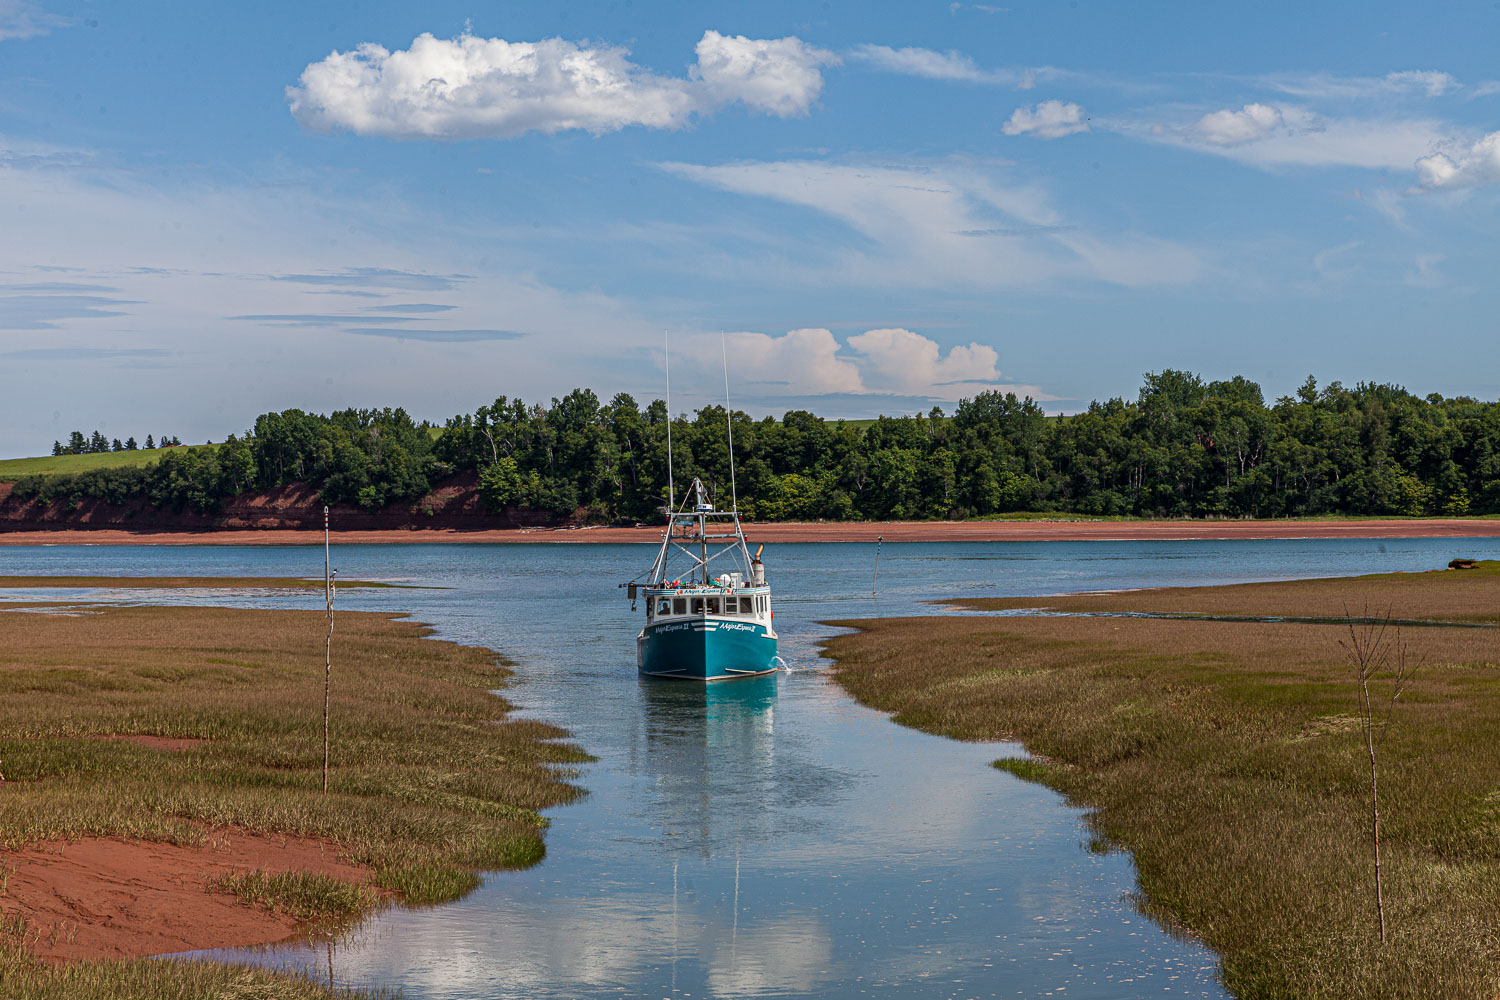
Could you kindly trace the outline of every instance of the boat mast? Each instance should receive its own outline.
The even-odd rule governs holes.
[[[669,515],[675,512],[675,490],[672,471],[672,413],[670,399],[670,370],[669,347],[669,334],[664,329],[664,359],[666,379],[667,459],[669,478]]]
[[[737,488],[735,477],[735,464],[733,452],[732,410],[730,405],[729,384],[727,372],[727,351],[725,335],[721,329],[721,357],[723,361],[726,407],[726,420],[728,431],[728,447],[731,476],[732,502],[732,508],[735,514],[736,525],[738,525]]]
[[[695,495],[695,512],[698,518],[700,550],[700,566],[702,583],[706,585],[709,581],[708,558],[706,545],[707,535],[706,527],[707,523],[706,507],[710,507],[701,479],[694,479]]]

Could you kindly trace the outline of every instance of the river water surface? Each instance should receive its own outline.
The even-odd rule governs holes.
[[[653,997],[1219,997],[1215,955],[1141,917],[1128,898],[1136,883],[1128,855],[1089,853],[1083,815],[1052,792],[989,767],[995,758],[1024,752],[1015,744],[964,744],[908,730],[853,702],[827,678],[817,644],[833,632],[822,620],[935,613],[931,600],[1430,569],[1458,555],[1500,559],[1500,539],[1442,539],[886,544],[881,553],[878,599],[870,597],[874,545],[782,543],[765,550],[787,671],[775,677],[703,687],[636,678],[633,637],[641,622],[616,585],[647,567],[653,549],[639,545],[435,545],[335,546],[333,562],[344,578],[401,581],[450,589],[342,590],[339,609],[409,612],[449,639],[493,647],[519,664],[507,694],[523,714],[559,724],[599,760],[583,769],[586,799],[551,811],[546,860],[528,871],[497,873],[459,903],[421,910],[387,909],[333,945],[297,943],[206,953],[218,958],[306,968],[339,984],[394,987],[410,998]],[[133,547],[29,546],[0,548],[2,574],[320,576],[322,551],[313,547]],[[322,594],[10,591],[5,596],[86,596],[146,603],[198,603],[321,608]]]

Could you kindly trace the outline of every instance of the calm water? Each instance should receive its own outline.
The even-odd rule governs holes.
[[[1011,595],[1435,568],[1457,555],[1500,558],[1500,538],[1129,543],[886,544],[881,555],[879,600],[869,598],[874,546],[791,544],[766,547],[787,674],[708,688],[636,679],[633,636],[640,623],[615,585],[647,566],[652,552],[644,546],[338,546],[333,561],[345,578],[404,580],[453,590],[341,591],[339,608],[410,611],[446,638],[492,646],[521,664],[508,694],[526,714],[562,724],[600,760],[582,775],[590,797],[551,812],[547,860],[529,871],[500,873],[459,903],[426,910],[390,909],[333,947],[296,945],[212,953],[219,957],[308,967],[343,984],[395,986],[411,997],[1098,997],[1222,996],[1211,952],[1173,937],[1137,914],[1126,898],[1135,881],[1128,856],[1089,854],[1081,815],[1051,793],[988,767],[994,757],[1021,753],[1015,744],[961,744],[905,730],[853,702],[827,680],[816,644],[830,633],[818,620],[934,612],[924,601],[959,595]],[[319,575],[322,552],[313,548],[40,547],[0,548],[0,574]],[[321,607],[321,595],[134,593],[128,601]]]

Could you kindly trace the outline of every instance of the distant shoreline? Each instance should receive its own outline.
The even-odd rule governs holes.
[[[1234,539],[1500,537],[1500,519],[1449,518],[1445,519],[1385,519],[1218,521],[1188,520],[1144,521],[1020,521],[789,523],[746,524],[745,531],[750,543],[828,542],[873,543],[879,538],[892,542],[978,542],[1230,540]],[[295,545],[320,543],[322,531],[306,529],[138,531],[103,529],[0,531],[0,545]],[[543,528],[463,530],[443,529],[333,531],[333,539],[341,544],[656,543],[661,537],[659,527]]]

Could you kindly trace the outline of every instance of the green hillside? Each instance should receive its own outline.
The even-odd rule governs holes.
[[[186,450],[211,451],[221,446],[216,444],[129,451],[92,453],[28,458],[0,459],[0,482],[11,481],[21,476],[39,474],[76,473],[92,469],[143,466],[154,462],[162,455],[172,451],[181,452]]]

